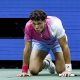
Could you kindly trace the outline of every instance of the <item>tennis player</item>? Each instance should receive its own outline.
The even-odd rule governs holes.
[[[70,49],[69,49],[67,36],[63,27],[62,23],[60,19],[54,16],[47,16],[47,14],[42,10],[35,10],[31,12],[29,18],[31,19],[26,23],[25,30],[25,37],[24,35],[25,43],[24,53],[22,69],[22,73],[18,75],[19,77],[23,76],[27,76],[28,74],[28,69],[32,75],[38,75],[40,71],[46,67],[52,71],[52,73],[55,72],[55,68],[57,73],[58,74],[62,74],[59,76],[70,76],[72,69],[71,61],[70,56]],[[55,58],[55,66],[51,61],[51,60],[47,58],[47,59],[45,58],[48,54],[51,49],[53,53]],[[55,67],[56,65],[56,69]]]

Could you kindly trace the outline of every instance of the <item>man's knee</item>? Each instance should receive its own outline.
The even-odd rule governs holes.
[[[56,72],[59,73],[63,73],[61,72],[65,71],[65,66],[63,65],[59,65],[57,66],[56,67]]]
[[[65,69],[57,69],[56,72],[58,73],[62,73]]]
[[[33,75],[38,75],[39,71],[37,68],[31,67],[33,68],[29,68],[30,73]]]

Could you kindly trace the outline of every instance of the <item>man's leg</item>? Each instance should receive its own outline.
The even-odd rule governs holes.
[[[36,50],[32,50],[30,58],[30,62],[29,69],[31,74],[33,75],[37,75],[43,68],[43,61],[47,54],[47,52],[41,50],[35,51]]]
[[[50,49],[48,49],[44,46],[46,45],[41,42],[35,40],[35,41],[32,42],[32,49],[30,59],[30,63],[29,67],[31,74],[33,74],[34,75],[39,73],[45,66],[44,62],[43,61],[47,54],[48,54],[49,50]]]

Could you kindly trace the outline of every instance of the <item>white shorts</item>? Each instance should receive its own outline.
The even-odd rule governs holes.
[[[58,43],[55,45],[52,44],[50,45],[40,41],[34,40],[32,42],[32,49],[35,50],[42,50],[46,52],[49,52],[50,50],[50,48],[53,52],[54,53],[58,52],[62,52],[62,50],[60,44]]]

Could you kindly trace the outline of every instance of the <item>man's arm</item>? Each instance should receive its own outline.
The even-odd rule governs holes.
[[[65,71],[60,74],[59,76],[69,76],[67,77],[71,76],[72,68],[70,55],[70,51],[67,40],[66,41],[66,36],[63,36],[63,37],[59,39],[59,42],[62,49],[65,63]]]
[[[66,40],[66,36],[63,36],[63,37],[59,39],[59,42],[62,49],[65,63],[65,71],[58,75],[61,77],[61,76],[66,77],[67,77],[71,76],[72,68],[70,55],[70,50],[68,44],[68,42]]]
[[[70,64],[71,62],[70,55],[70,51],[67,40],[66,41],[66,36],[63,36],[63,37],[59,39],[59,42],[62,49],[65,62],[65,64]]]
[[[63,52],[63,55],[65,63],[65,71],[61,73],[61,76],[70,76],[71,74],[72,68],[70,54],[70,50],[68,45],[67,38],[65,31],[62,24],[61,20],[57,18],[54,23],[55,27],[56,25],[55,31],[55,35],[58,40]]]
[[[19,77],[29,76],[28,72],[29,62],[30,54],[31,50],[30,52],[31,48],[31,41],[27,41],[25,44],[24,52],[23,59],[22,72],[23,73],[16,75]]]
[[[23,59],[23,65],[29,65],[29,60],[31,47],[31,41],[27,41],[25,44],[24,52]]]

